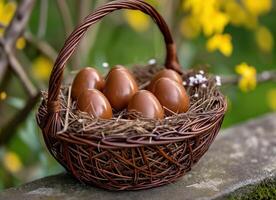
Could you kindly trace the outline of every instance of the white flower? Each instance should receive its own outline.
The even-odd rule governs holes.
[[[205,71],[201,70],[198,72],[203,75],[205,73],[203,72]]]
[[[204,82],[201,86],[204,88],[208,87],[207,86]]]
[[[204,76],[202,79],[203,82],[206,82],[207,80],[206,76],[205,78]]]
[[[107,68],[109,67],[109,63],[105,62],[103,62],[102,65],[102,67]]]
[[[196,93],[195,92],[194,97],[198,98],[200,96],[198,95],[200,94]]]
[[[189,85],[192,86],[196,83],[196,81],[195,77],[191,76],[190,78],[189,76]]]
[[[156,64],[156,59],[152,58],[154,59],[150,59],[148,62],[149,65],[153,65]]]
[[[221,86],[222,85],[221,81],[221,77],[219,76],[217,76],[215,77],[216,83],[217,86]]]
[[[183,85],[186,86],[187,84],[187,82],[185,81],[183,81]]]
[[[204,75],[200,74],[196,74],[196,78],[198,83],[203,83],[206,78],[202,76]],[[204,80],[204,78],[205,78],[205,79]]]

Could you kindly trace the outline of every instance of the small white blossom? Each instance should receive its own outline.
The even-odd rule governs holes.
[[[207,80],[206,76],[205,78],[204,76],[202,79],[203,82],[206,82]]]
[[[197,74],[195,75],[196,79],[202,79],[203,78],[202,74]]]
[[[206,83],[207,82],[207,78],[201,74],[195,74],[195,76],[193,76],[189,77],[189,85],[192,86]]]
[[[221,81],[221,77],[219,76],[217,76],[215,77],[216,83],[217,86],[221,86],[222,85]]]
[[[201,70],[198,72],[203,75],[205,73],[203,72],[205,71]]]
[[[189,85],[192,86],[196,83],[196,81],[195,77],[191,76],[190,78],[189,76]]]
[[[103,62],[102,65],[102,67],[107,68],[109,67],[109,63],[105,62]]]
[[[196,93],[195,92],[194,97],[198,98],[200,96],[198,95],[200,94]]]
[[[201,86],[204,88],[208,87],[207,86],[204,82]]]
[[[198,83],[203,83],[204,82],[206,78],[201,74],[196,74],[196,78]]]
[[[187,82],[185,81],[183,81],[183,85],[186,86],[187,84]]]
[[[153,65],[156,64],[156,59],[152,58],[154,59],[150,59],[148,62],[149,65]]]

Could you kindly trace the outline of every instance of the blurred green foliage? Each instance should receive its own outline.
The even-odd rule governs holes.
[[[150,58],[156,58],[158,63],[162,63],[164,58],[164,46],[161,35],[156,27],[152,22],[150,27],[146,32],[140,33],[130,28],[124,19],[121,12],[116,12],[104,19],[99,28],[93,48],[89,50],[88,57],[81,60],[81,66],[75,66],[69,65],[70,70],[84,66],[96,66],[104,73],[105,69],[101,67],[103,62],[108,62],[111,66],[115,64],[122,64],[130,67],[136,64],[146,64]],[[185,69],[202,66],[207,66],[208,71],[215,74],[226,75],[233,75],[235,72],[235,66],[242,62],[246,62],[255,67],[258,73],[265,70],[276,69],[276,63],[275,48],[269,53],[264,53],[259,50],[254,38],[254,32],[245,28],[229,26],[227,26],[225,32],[230,33],[232,37],[232,41],[234,48],[233,54],[229,57],[224,56],[218,52],[211,53],[207,52],[205,47],[206,39],[203,35],[191,40],[187,40],[179,35],[178,25],[173,25],[173,34],[176,38],[179,51],[180,62]],[[8,187],[61,171],[62,169],[53,159],[46,150],[41,134],[35,120],[36,108],[28,117],[26,121],[18,128],[16,133],[10,143],[5,146],[0,148],[0,153],[1,157],[7,151],[15,152],[19,157],[24,167],[20,172],[14,174],[7,171],[3,165],[0,165],[0,188]],[[262,84],[258,84],[256,90],[246,93],[241,92],[236,85],[230,85],[222,86],[222,90],[229,100],[229,109],[224,121],[223,128],[227,127],[261,115],[272,111],[268,103],[267,96],[267,92],[272,89],[276,89],[275,81]],[[42,39],[46,41],[58,51],[62,46],[66,38],[60,13],[55,1],[49,0],[49,7],[46,34]],[[7,100],[3,104],[0,109],[1,117],[9,118],[18,108],[22,107],[23,101],[26,97],[21,88],[21,84],[13,77],[6,89],[8,96]],[[40,1],[37,1],[28,26],[28,31],[36,35],[39,28],[40,6]],[[31,61],[41,54],[29,44],[23,51],[25,53],[18,53],[21,58],[28,57],[30,61],[25,63],[27,72],[31,74]],[[275,7],[270,13],[260,18],[261,23],[268,27],[275,39],[276,33],[275,18],[276,16]],[[77,1],[69,0],[68,3],[75,25],[77,22],[77,16],[75,6]],[[33,81],[43,89],[47,89],[47,82],[40,81],[33,77]],[[176,22],[183,16],[180,9],[176,9],[174,18]],[[164,14],[166,6],[159,11]],[[91,7],[96,3],[93,0]],[[0,123],[4,123],[4,119]]]

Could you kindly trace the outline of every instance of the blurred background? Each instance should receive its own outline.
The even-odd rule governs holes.
[[[40,98],[40,90],[47,90],[49,76],[58,51],[62,48],[64,41],[78,23],[95,8],[109,1],[107,0],[0,0],[0,189],[15,186],[42,177],[59,172],[63,170],[51,157],[45,148],[41,133],[36,123],[35,116]],[[196,68],[205,70],[221,77],[222,83],[221,89],[228,98],[229,108],[223,126],[225,128],[276,110],[276,60],[274,44],[276,33],[275,19],[276,13],[275,0],[145,0],[157,9],[166,20],[170,27],[178,48],[178,54],[182,65],[184,69]],[[150,18],[137,11],[122,10],[112,14],[91,28],[68,64],[64,81],[69,83],[74,74],[83,66],[95,66],[103,73],[107,72],[108,68],[115,64],[122,64],[128,67],[138,64],[144,65],[156,62],[162,64],[164,59],[164,46],[161,34]]]

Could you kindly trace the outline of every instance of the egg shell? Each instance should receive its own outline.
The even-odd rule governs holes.
[[[183,85],[168,78],[159,78],[161,79],[157,80],[155,84],[153,89],[153,93],[159,101],[162,106],[170,110],[170,111],[166,110],[165,108],[165,112],[167,116],[173,114],[169,111],[176,113],[180,113],[187,112],[189,108],[190,103],[189,98]]]
[[[91,89],[84,91],[79,97],[77,101],[77,108],[81,111],[86,112],[91,115],[97,118],[105,119],[109,119],[112,118],[112,108],[107,98],[99,91],[95,89]]]
[[[123,70],[129,72],[129,70],[125,67],[122,65],[116,65],[114,66],[113,66],[110,70],[108,74],[109,74],[114,70]],[[107,76],[108,76],[108,75],[107,74]]]
[[[95,89],[102,90],[104,86],[105,82],[105,80],[104,79],[96,69],[88,67],[85,68],[79,71],[74,80],[72,84],[72,95],[73,99],[77,100],[78,98],[82,93],[84,91],[88,89]]]
[[[157,119],[163,119],[164,117],[164,111],[161,105],[156,97],[150,92],[146,90],[141,90],[136,93],[133,96],[128,105],[128,111],[134,111],[139,112],[142,116],[146,118]]]
[[[105,96],[106,96],[110,103],[113,108],[118,111],[123,109],[127,107],[130,100],[134,94],[138,91],[138,87],[136,82],[133,76],[127,69],[123,70],[119,68],[120,69],[114,69],[110,71],[106,79],[105,88],[104,86],[103,92]]]
[[[182,84],[183,80],[181,76],[175,71],[171,69],[164,69],[160,71],[153,77],[153,78],[147,88],[150,91],[152,91],[153,88],[155,83],[157,83],[155,82],[161,78],[168,78],[177,82],[181,84]]]

